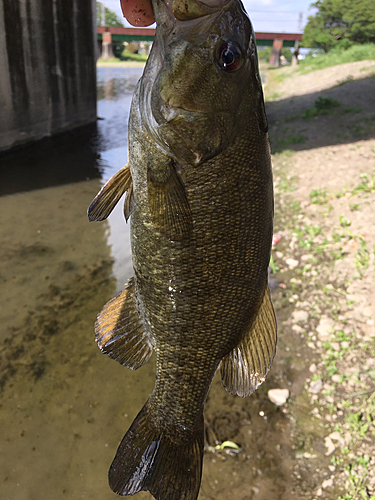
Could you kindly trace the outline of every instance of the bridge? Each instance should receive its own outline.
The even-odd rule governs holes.
[[[102,43],[101,50],[102,57],[105,59],[111,55],[111,45],[112,41],[153,41],[155,34],[155,29],[149,28],[121,27],[97,27],[97,40]],[[298,43],[302,41],[302,33],[278,33],[256,32],[255,35],[258,46],[273,46],[273,54],[276,58],[279,58],[282,47],[298,47]]]
[[[152,41],[155,36],[155,29],[149,28],[121,27],[97,27],[97,40],[114,41]],[[293,47],[296,41],[302,41],[302,33],[280,33],[256,32],[255,34],[258,46],[272,46],[274,40],[282,40],[284,46]]]

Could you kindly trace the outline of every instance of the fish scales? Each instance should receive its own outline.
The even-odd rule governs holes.
[[[103,308],[96,322],[96,338],[102,351],[131,369],[138,369],[156,352],[156,382],[153,392],[121,442],[109,472],[109,483],[114,492],[131,496],[141,490],[149,491],[158,500],[196,500],[200,486],[204,439],[203,408],[212,379],[219,366],[225,388],[233,394],[248,396],[263,382],[271,366],[276,347],[276,324],[267,284],[267,275],[272,237],[273,211],[272,177],[266,119],[257,63],[254,32],[239,0],[208,1],[204,4],[193,0],[167,2],[155,0],[153,4],[157,24],[156,39],[143,75],[133,97],[129,126],[129,163],[109,180],[89,208],[89,220],[102,220],[109,215],[121,195],[126,193],[125,218],[131,217],[131,239],[134,275],[123,291]]]

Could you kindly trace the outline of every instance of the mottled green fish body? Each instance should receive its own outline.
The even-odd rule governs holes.
[[[131,239],[134,275],[123,291],[106,305],[98,316],[95,328],[98,344],[102,351],[129,368],[136,369],[144,364],[155,350],[157,373],[154,391],[122,440],[109,472],[110,487],[117,493],[129,496],[146,489],[158,500],[196,500],[201,480],[204,437],[203,407],[212,379],[219,365],[224,386],[232,394],[248,396],[263,382],[271,366],[276,346],[276,324],[267,283],[267,275],[272,237],[273,211],[272,177],[267,127],[253,29],[240,0],[196,2],[192,0],[154,1],[153,5],[157,24],[155,44],[133,98],[129,127],[129,163],[107,182],[89,208],[89,220],[101,220],[107,217],[122,195],[126,193],[125,218],[131,217]]]

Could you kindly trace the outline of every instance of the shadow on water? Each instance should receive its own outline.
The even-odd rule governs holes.
[[[100,136],[96,124],[94,124],[38,141],[35,143],[0,155],[0,169],[2,181],[0,187],[0,196],[50,187],[80,182],[90,179],[101,179],[100,154],[96,145]]]
[[[355,80],[349,79],[333,87],[320,91],[266,102],[266,107],[269,124],[272,153],[278,153],[286,149],[298,151],[339,144],[344,144],[375,137],[375,78],[373,76]],[[319,110],[316,107],[316,101],[326,99],[327,107]],[[337,101],[335,106],[329,107],[329,101],[334,102],[331,100]]]
[[[89,224],[86,215],[87,207],[104,182],[127,161],[127,124],[131,96],[141,69],[98,69],[98,116],[102,117],[96,130],[77,131],[4,155],[0,159],[2,173],[0,275],[1,284],[0,425],[3,430],[2,452],[0,456],[0,499],[12,500],[82,498],[107,500],[116,498],[107,485],[107,470],[120,440],[151,392],[155,377],[153,360],[136,372],[127,370],[99,352],[94,340],[93,323],[98,312],[132,274],[129,240],[129,226],[124,223],[121,206],[117,207],[107,222]],[[230,439],[241,444],[242,449],[235,457],[223,452],[206,452],[200,500],[224,500],[232,497],[238,500],[292,499],[290,487],[294,453],[291,442],[288,409],[274,406],[267,398],[268,388],[294,384],[298,388],[306,377],[299,377],[306,368],[307,360],[293,358],[285,351],[285,339],[280,339],[278,356],[270,377],[256,394],[244,400],[227,394],[216,375],[206,405],[207,439],[209,444]],[[139,493],[139,500],[151,498],[148,493]]]

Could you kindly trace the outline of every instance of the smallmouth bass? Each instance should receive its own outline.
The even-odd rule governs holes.
[[[96,338],[101,351],[130,369],[137,369],[148,361],[154,350],[156,355],[156,381],[154,390],[121,442],[109,471],[110,488],[119,495],[132,495],[142,490],[148,491],[158,500],[197,500],[201,480],[204,440],[204,404],[213,377],[219,365],[224,387],[232,394],[247,397],[264,381],[272,363],[276,346],[276,323],[267,282],[273,226],[273,195],[269,140],[253,28],[240,0],[172,0],[152,0],[157,26],[155,41],[144,71],[133,96],[129,125],[129,163],[112,177],[93,200],[88,212],[90,220],[104,220],[125,193],[125,220],[131,216],[131,240],[134,274],[123,290],[102,309],[95,324]]]

